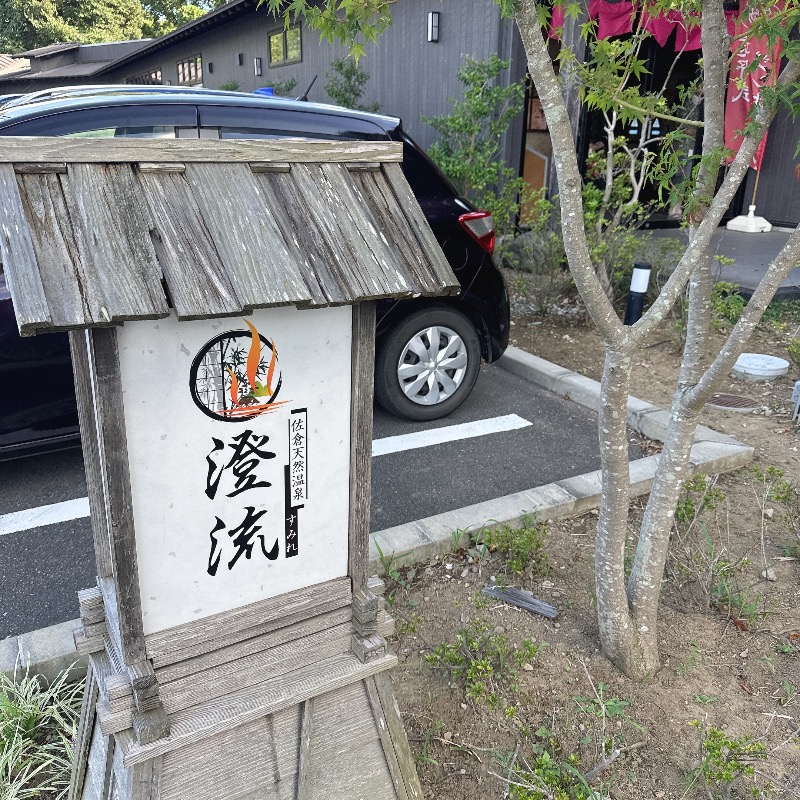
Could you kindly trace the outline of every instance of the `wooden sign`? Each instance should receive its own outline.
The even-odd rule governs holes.
[[[91,657],[68,800],[317,800],[421,800],[421,790],[386,671],[397,662],[384,640],[394,627],[381,598],[382,582],[367,573],[376,300],[451,293],[459,286],[398,166],[402,148],[396,143],[203,142],[5,139],[0,144],[0,254],[22,334],[69,330],[97,565],[98,584],[79,593],[81,624],[75,635],[77,649]]]
[[[126,324],[117,334],[123,393],[144,633],[150,634],[348,574],[351,307],[299,311],[293,308],[261,310],[247,317],[179,322],[174,318]]]

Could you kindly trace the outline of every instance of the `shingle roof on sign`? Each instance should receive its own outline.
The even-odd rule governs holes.
[[[349,304],[364,300],[453,293],[459,286],[400,170],[401,146],[393,143],[267,141],[11,139],[0,139],[0,253],[21,333],[82,328],[128,320],[164,317],[174,308],[179,320],[243,314],[255,308],[281,305],[318,306]]]

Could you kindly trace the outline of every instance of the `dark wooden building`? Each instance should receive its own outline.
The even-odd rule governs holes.
[[[22,72],[0,71],[0,95],[81,83],[141,83],[232,88],[247,93],[271,84],[295,97],[302,94],[316,77],[308,98],[315,102],[330,102],[324,88],[333,60],[346,54],[342,47],[320,43],[318,34],[301,24],[284,29],[283,21],[274,19],[256,0],[234,0],[158,39],[102,45],[57,45],[20,55],[30,58],[30,68]],[[465,54],[481,60],[496,54],[512,63],[505,81],[516,81],[525,77],[527,65],[520,38],[511,20],[503,20],[494,0],[461,0],[455,5],[404,0],[391,5],[393,23],[375,45],[369,45],[361,64],[370,75],[361,103],[379,102],[382,112],[402,118],[405,129],[425,148],[435,140],[435,132],[422,119],[449,112],[451,98],[460,98],[463,90],[456,76]],[[772,128],[763,164],[757,202],[759,213],[778,226],[796,226],[800,220],[800,161],[794,153],[800,133],[800,122],[782,113]],[[548,131],[534,103],[521,115],[501,144],[505,160],[534,186],[546,185],[551,155]],[[752,194],[753,172],[739,198],[746,208]]]

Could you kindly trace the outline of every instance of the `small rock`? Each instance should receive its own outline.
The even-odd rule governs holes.
[[[655,796],[658,800],[660,800],[666,796],[666,792],[663,790],[660,790],[656,791]]]
[[[546,580],[544,581],[543,581],[541,585],[543,589],[551,589],[554,587],[554,583],[550,581]]]
[[[749,649],[745,649],[744,651],[740,652],[739,656],[742,658],[747,658],[749,654]]]
[[[467,704],[462,702],[460,705],[460,707],[464,710],[468,709],[467,708]]]
[[[470,571],[469,566],[462,571],[460,576],[462,579],[466,577],[469,573]]]
[[[556,622],[555,624],[554,622],[554,628],[556,629],[560,629],[561,626],[560,623]]]
[[[466,774],[466,770],[463,768],[458,772],[462,775],[464,775]]]
[[[452,570],[453,565],[451,564],[453,563],[446,563],[444,566],[446,570]]]
[[[772,519],[774,514],[774,509],[772,508],[766,508],[764,512],[765,516],[770,519]]]
[[[449,731],[443,734],[443,738],[448,741],[451,741],[453,737],[453,733]]]
[[[430,596],[424,596],[423,599],[426,602],[430,601]]]
[[[767,568],[760,573],[760,577],[767,580],[771,582],[777,582],[777,576],[772,568]]]
[[[534,670],[534,667],[529,663],[525,663],[523,664],[522,665],[522,669],[529,672]]]

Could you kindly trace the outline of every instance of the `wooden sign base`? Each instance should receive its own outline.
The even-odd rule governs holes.
[[[83,711],[78,734],[69,800],[279,800],[310,800],[311,796],[352,800],[421,800],[422,794],[386,670],[397,664],[382,638],[392,632],[394,624],[377,595],[384,585],[373,577],[367,591],[351,596],[349,579],[340,579],[297,593],[203,620],[202,630],[191,625],[147,637],[148,660],[138,668],[125,667],[115,645],[114,604],[104,601],[102,588],[80,593],[83,628],[75,634],[80,650],[91,653]]]

